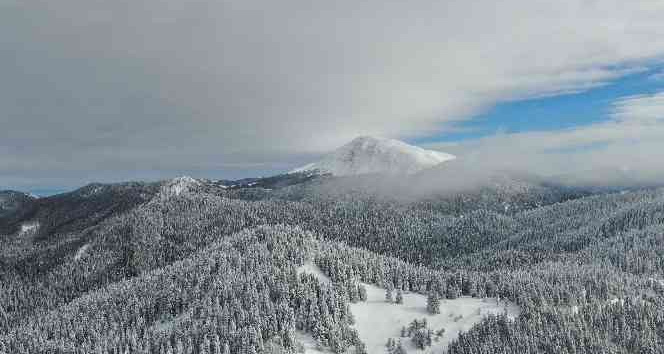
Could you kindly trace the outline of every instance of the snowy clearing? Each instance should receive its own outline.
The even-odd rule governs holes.
[[[517,306],[490,298],[481,299],[468,297],[462,297],[453,300],[441,299],[441,314],[431,315],[426,310],[426,297],[420,294],[408,293],[403,294],[403,304],[385,303],[385,289],[364,283],[367,291],[367,301],[351,304],[350,307],[356,322],[354,326],[357,330],[361,340],[366,344],[368,354],[384,353],[388,338],[401,339],[405,349],[409,352],[426,353],[443,353],[449,342],[457,338],[460,332],[468,330],[474,325],[490,314],[498,314],[507,313],[510,318],[516,317],[520,311]],[[427,321],[428,327],[434,331],[445,329],[444,335],[430,347],[424,350],[417,350],[408,338],[400,338],[401,327],[409,325],[415,319],[420,320],[425,317]],[[329,283],[330,281],[317,266],[311,263],[307,263],[298,269],[298,272],[305,272],[316,275],[323,282]],[[321,353],[319,351],[306,351],[307,354]]]
[[[518,308],[505,303],[501,303],[494,299],[481,299],[466,297],[450,300],[445,299],[441,300],[440,314],[430,315],[426,310],[426,297],[420,294],[410,293],[403,294],[403,304],[385,303],[385,290],[371,285],[366,285],[368,298],[366,302],[359,302],[350,306],[356,321],[355,326],[362,340],[366,344],[368,353],[380,353],[385,350],[385,344],[389,336],[399,340],[401,328],[416,319],[426,318],[429,328],[435,331],[445,328],[445,334],[429,348],[417,352],[428,353],[442,353],[450,341],[456,339],[460,332],[469,330],[472,326],[480,321],[489,314],[500,314],[505,312],[514,318],[518,313]],[[416,350],[408,338],[402,338],[404,346],[409,352]]]
[[[328,354],[332,352],[322,348],[318,348],[316,341],[312,337],[310,334],[304,333],[300,331],[296,331],[296,340],[302,345],[305,354]]]
[[[307,273],[310,274],[315,275],[317,279],[321,282],[326,284],[330,284],[331,280],[320,270],[320,268],[311,262],[306,262],[304,265],[300,266],[297,270],[297,274]]]

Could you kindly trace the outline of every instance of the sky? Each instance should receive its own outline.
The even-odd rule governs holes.
[[[209,0],[60,0],[0,0],[0,187],[46,193],[69,189],[94,181],[152,180],[185,175],[209,178],[235,178],[280,173],[310,161],[360,135],[383,136],[454,154],[463,159],[496,168],[517,168],[548,175],[581,174],[601,180],[603,172],[616,169],[654,180],[662,176],[661,158],[664,152],[664,2],[659,0],[562,0],[558,1],[528,0],[415,0],[411,1]]]

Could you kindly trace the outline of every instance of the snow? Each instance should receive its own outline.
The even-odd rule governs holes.
[[[438,342],[434,342],[432,346],[424,350],[416,350],[409,338],[401,338],[405,348],[409,352],[432,353],[440,353],[444,351],[449,342],[457,338],[460,332],[468,330],[474,325],[490,314],[500,314],[505,312],[513,318],[518,314],[518,308],[512,305],[499,302],[495,299],[481,299],[466,297],[450,300],[445,299],[441,300],[440,314],[430,315],[426,310],[426,297],[420,294],[408,293],[403,294],[403,304],[385,303],[385,290],[371,285],[366,285],[368,298],[366,302],[359,302],[350,306],[356,321],[355,325],[362,340],[366,345],[368,353],[381,353],[384,349],[389,336],[399,341],[400,329],[416,319],[426,318],[429,328],[435,331],[445,328],[445,332]],[[379,318],[376,314],[380,314]]]
[[[167,333],[171,331],[179,324],[185,321],[191,317],[190,312],[184,312],[172,318],[162,319],[161,321],[157,321],[152,325],[152,329],[156,332],[162,332]]]
[[[319,281],[320,282],[326,284],[330,284],[331,280],[321,271],[319,267],[314,264],[310,261],[309,262],[305,262],[305,264],[301,266],[297,269],[297,274],[299,275],[303,273],[311,274],[315,276]]]
[[[295,173],[316,171],[320,173],[329,173],[336,176],[343,176],[375,173],[394,174],[412,174],[456,158],[452,155],[435,151],[427,150],[401,142],[397,140],[371,137],[359,137],[347,144],[327,155],[321,160],[293,170],[289,173]]]
[[[25,223],[21,225],[21,229],[20,230],[19,235],[22,236],[33,234],[38,230],[39,224],[38,222],[28,222],[30,223]]]
[[[38,199],[41,198],[37,195],[33,193],[29,192],[25,193],[22,193],[26,196],[32,199]]]
[[[490,314],[499,314],[506,313],[508,317],[514,319],[519,313],[519,308],[507,302],[503,302],[490,298],[480,299],[468,297],[462,297],[453,300],[441,299],[441,314],[431,315],[426,310],[426,297],[420,294],[410,293],[403,293],[403,304],[385,303],[385,289],[364,283],[367,291],[367,301],[350,304],[351,311],[355,319],[355,326],[361,339],[365,344],[369,354],[385,352],[385,344],[388,338],[401,339],[405,349],[409,352],[424,353],[443,353],[449,342],[457,338],[460,332],[468,330],[474,325]],[[435,331],[444,328],[446,333],[430,347],[424,350],[417,350],[412,344],[409,338],[400,338],[400,331],[403,326],[407,326],[415,319],[421,320],[426,317],[429,328]],[[298,272],[306,272],[316,275],[321,282],[331,282],[314,264],[308,262],[299,268]],[[306,351],[307,354],[320,353],[313,351]]]
[[[201,184],[200,182],[193,178],[188,176],[181,176],[173,179],[165,184],[161,189],[161,194],[167,196],[176,196],[186,192],[192,191],[193,189]]]
[[[88,249],[89,249],[90,245],[91,244],[85,244],[77,250],[77,252],[74,257],[74,260],[77,261],[81,259],[85,254]]]
[[[81,190],[80,195],[85,198],[88,198],[92,196],[96,195],[100,193],[104,190],[104,186],[102,186],[96,185],[98,186],[87,188]]]
[[[662,287],[664,287],[664,280],[660,279],[655,279],[657,278],[650,277],[649,280],[652,283],[650,284],[655,284],[655,283]]]
[[[332,352],[323,348],[319,348],[316,341],[310,334],[304,333],[298,330],[295,337],[297,341],[302,345],[305,354],[328,354]]]
[[[615,298],[608,300],[609,304],[613,305],[619,303],[620,305],[624,305],[624,301],[626,300],[619,298]]]
[[[575,315],[577,315],[579,312],[579,307],[576,305],[575,305],[571,307],[571,313]]]

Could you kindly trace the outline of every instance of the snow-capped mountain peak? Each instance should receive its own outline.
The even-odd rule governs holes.
[[[290,173],[311,172],[328,173],[338,176],[356,175],[373,173],[392,174],[412,174],[455,158],[455,156],[437,151],[427,150],[396,140],[366,136],[355,138],[349,143],[326,155],[319,161],[295,169]]]

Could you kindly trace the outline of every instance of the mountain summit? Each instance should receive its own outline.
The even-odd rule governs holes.
[[[440,152],[422,149],[397,140],[364,136],[354,139],[349,143],[326,155],[319,161],[304,166],[291,171],[291,173],[308,172],[329,173],[336,176],[343,176],[375,173],[394,174],[412,174],[455,158],[455,156]]]

